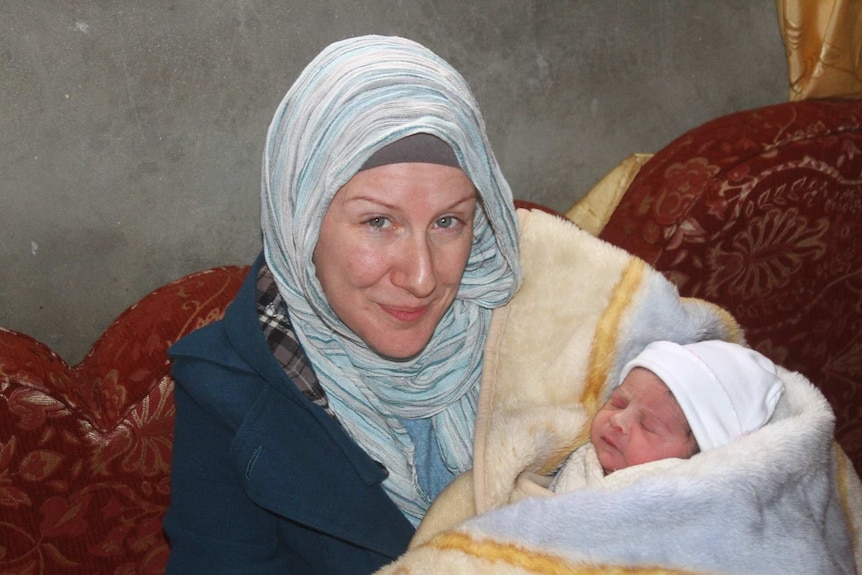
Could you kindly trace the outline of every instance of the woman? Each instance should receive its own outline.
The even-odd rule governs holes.
[[[456,475],[471,466],[472,439],[484,343],[492,309],[507,303],[519,286],[517,227],[511,193],[492,154],[478,107],[463,77],[433,53],[409,40],[371,36],[333,43],[308,65],[282,101],[269,128],[263,162],[262,217],[264,248],[223,320],[198,330],[171,348],[177,412],[172,475],[172,502],[164,523],[172,548],[168,571],[178,573],[370,573],[402,553],[434,496]]]

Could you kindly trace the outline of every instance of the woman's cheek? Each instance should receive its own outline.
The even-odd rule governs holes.
[[[390,257],[386,248],[379,246],[364,246],[358,245],[353,248],[344,252],[342,259],[342,264],[352,283],[358,287],[367,287],[376,283],[384,276],[389,266]]]

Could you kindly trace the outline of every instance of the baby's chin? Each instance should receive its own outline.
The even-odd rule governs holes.
[[[606,453],[598,452],[598,459],[601,466],[605,475],[607,475],[623,467],[620,461],[610,455]]]

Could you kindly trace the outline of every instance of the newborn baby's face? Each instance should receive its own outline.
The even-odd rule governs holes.
[[[688,458],[697,452],[697,445],[686,419],[678,403],[665,384],[651,371],[638,367],[631,370],[621,385],[614,390],[611,396],[594,417],[591,429],[591,438],[602,466],[606,474],[630,466],[666,458]]]

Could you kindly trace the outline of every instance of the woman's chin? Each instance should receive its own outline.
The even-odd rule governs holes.
[[[387,338],[386,341],[374,342],[365,341],[373,351],[383,358],[391,361],[402,362],[406,362],[411,360],[418,356],[426,347],[430,337],[407,338],[395,336],[394,338]]]

